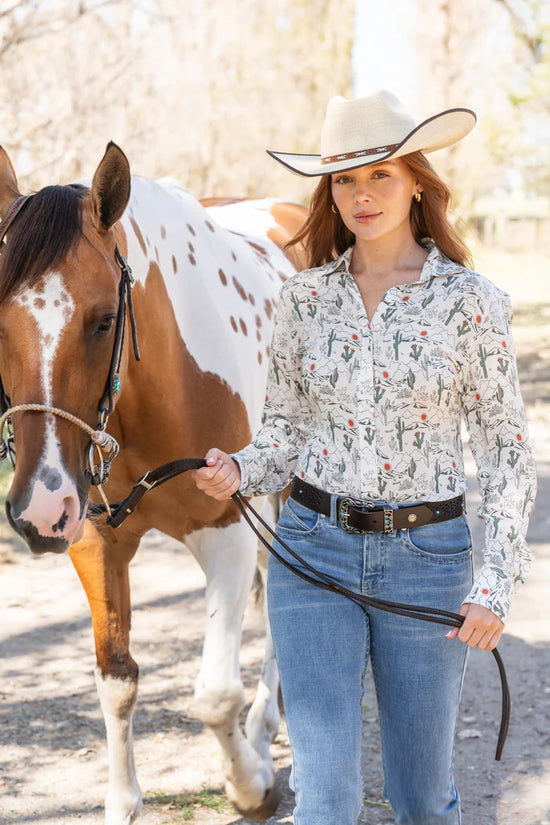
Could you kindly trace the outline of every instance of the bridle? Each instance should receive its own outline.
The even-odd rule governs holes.
[[[76,416],[59,408],[38,404],[24,404],[11,407],[0,379],[0,460],[8,456],[15,465],[14,444],[10,418],[13,413],[25,411],[45,412],[62,417],[78,426],[90,435],[91,442],[88,457],[88,468],[92,483],[98,488],[104,504],[89,504],[88,515],[95,516],[107,513],[107,525],[117,528],[134,510],[143,496],[153,489],[187,471],[205,466],[206,462],[201,458],[182,458],[148,471],[132,488],[128,497],[111,505],[101,487],[108,479],[111,464],[119,451],[119,443],[105,430],[114,405],[114,397],[120,390],[119,370],[122,354],[127,310],[131,321],[133,347],[136,360],[140,359],[131,293],[134,281],[129,264],[115,245],[115,258],[121,272],[114,344],[105,390],[98,404],[98,424],[95,430]],[[247,523],[272,555],[295,574],[314,586],[338,593],[357,603],[407,617],[460,628],[465,618],[459,614],[436,608],[392,602],[371,597],[351,591],[306,562],[279,537],[238,491],[232,497]],[[508,730],[511,704],[505,669],[497,648],[491,651],[498,666],[502,692],[501,721],[495,759],[500,760]],[[14,218],[29,199],[22,195],[11,204],[0,224],[0,245]],[[280,555],[259,530],[256,521],[308,572],[304,572]],[[6,423],[11,427],[7,439],[1,437]],[[94,452],[98,453],[98,461],[94,462]],[[255,521],[249,516],[247,510],[252,513]]]
[[[15,455],[14,436],[11,416],[18,412],[35,412],[46,413],[58,416],[74,424],[87,433],[91,440],[87,460],[87,471],[90,475],[92,484],[96,486],[107,506],[108,502],[102,488],[108,479],[112,463],[119,451],[119,446],[115,438],[106,431],[109,417],[114,407],[114,399],[120,390],[120,380],[119,373],[122,356],[127,312],[131,322],[133,350],[136,360],[140,358],[131,292],[135,281],[130,266],[115,244],[115,260],[121,271],[118,292],[118,304],[113,347],[105,389],[98,403],[98,422],[95,429],[78,417],[68,411],[50,405],[30,403],[11,406],[10,400],[5,391],[0,377],[0,460],[8,458],[15,468]],[[16,217],[32,196],[20,196],[13,201],[0,222],[0,245],[4,242],[5,235]],[[4,428],[7,424],[8,430],[7,438],[3,437]]]

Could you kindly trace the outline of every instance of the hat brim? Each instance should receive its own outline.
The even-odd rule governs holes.
[[[361,158],[354,157],[323,164],[321,155],[288,153],[266,150],[269,155],[293,172],[301,176],[321,176],[377,163],[390,158],[396,158],[417,151],[428,153],[454,144],[467,135],[473,128],[476,122],[476,115],[472,110],[461,108],[447,110],[424,121],[412,131],[393,150],[365,156]]]

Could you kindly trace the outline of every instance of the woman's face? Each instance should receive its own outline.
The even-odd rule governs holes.
[[[410,233],[410,210],[414,194],[422,191],[422,186],[418,184],[404,162],[399,158],[331,175],[331,190],[334,202],[346,226],[355,236],[357,240],[372,241],[391,236],[400,237],[403,231]]]

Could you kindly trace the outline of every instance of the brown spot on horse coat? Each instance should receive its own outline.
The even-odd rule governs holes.
[[[263,257],[267,257],[267,250],[263,247],[256,243],[248,239],[246,239],[248,244],[257,252]]]
[[[239,282],[235,276],[233,276],[233,283],[237,292],[241,298],[245,301],[247,301],[248,300],[248,296],[245,290],[241,284]]]
[[[218,270],[218,274],[222,285],[226,286],[228,282],[225,274],[223,270],[221,268]]]
[[[142,251],[145,256],[147,253],[146,245],[138,225],[134,218],[131,218],[130,221],[131,224]]]

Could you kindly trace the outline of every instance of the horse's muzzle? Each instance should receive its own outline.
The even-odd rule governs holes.
[[[12,527],[25,541],[34,555],[42,555],[49,552],[60,554],[65,553],[68,549],[70,545],[69,541],[62,537],[47,537],[41,535],[33,524],[25,520],[13,518],[9,501],[6,501],[6,513],[8,521]]]

